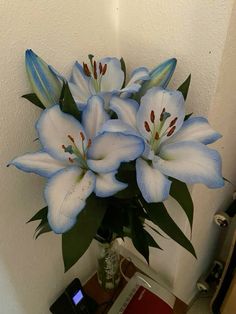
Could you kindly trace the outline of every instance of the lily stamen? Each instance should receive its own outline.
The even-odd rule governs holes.
[[[74,161],[70,156],[68,159],[70,163],[74,163]]]
[[[99,70],[100,74],[102,74],[103,68],[101,62],[99,62]]]
[[[176,126],[174,126],[168,131],[167,136],[167,137],[171,136],[174,132],[176,128]]]
[[[94,59],[93,68],[94,79],[97,80],[97,64],[95,60]]]
[[[155,134],[155,140],[159,140],[160,137],[157,131]]]
[[[85,137],[83,133],[84,132],[80,132],[80,135],[83,142],[85,139]]]
[[[83,69],[86,76],[91,77],[91,73],[89,69],[87,64],[83,62]]]
[[[155,121],[155,114],[153,110],[152,110],[150,114],[150,119],[153,124]]]
[[[68,135],[68,137],[71,141],[72,143],[76,143],[75,142],[74,138],[70,135]]]
[[[104,64],[102,72],[103,77],[104,76],[107,70],[107,64]]]
[[[160,115],[160,121],[163,121],[164,117],[165,109],[164,107]]]
[[[171,127],[175,125],[178,118],[177,117],[175,118],[170,122],[169,127]]]
[[[147,132],[150,132],[151,130],[149,125],[147,121],[145,121],[144,124],[144,126]]]

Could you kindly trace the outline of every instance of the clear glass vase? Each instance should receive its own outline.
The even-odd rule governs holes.
[[[120,256],[118,250],[118,244],[116,240],[113,240],[113,241],[109,243],[105,242],[106,243],[97,242],[98,249],[97,256],[98,265],[97,266],[97,271],[98,281],[102,288],[106,290],[110,290],[115,289],[118,285],[120,281]]]

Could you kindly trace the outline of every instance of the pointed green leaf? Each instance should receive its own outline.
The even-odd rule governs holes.
[[[38,211],[31,219],[26,222],[28,223],[34,221],[40,220],[45,218],[46,216],[47,218],[48,208],[47,206],[43,208]]]
[[[22,97],[26,99],[38,107],[42,109],[45,109],[45,106],[43,104],[39,99],[36,94],[32,93],[28,94],[26,94],[22,96]]]
[[[76,118],[76,119],[80,120],[80,113],[75,102],[70,90],[69,87],[68,83],[67,82],[63,84],[63,86],[61,94],[59,103],[61,108],[62,112],[70,114]]]
[[[170,237],[179,244],[187,250],[194,256],[196,257],[196,254],[194,249],[190,241],[189,240],[173,220],[169,215],[163,203],[148,203],[143,199],[141,199],[141,202],[151,220]]]
[[[143,225],[138,217],[135,212],[131,209],[129,211],[129,215],[131,232],[131,236],[132,242],[134,246],[141,255],[146,259],[147,263],[149,263],[149,248],[146,235],[144,230]]]
[[[191,73],[187,78],[181,85],[178,89],[178,91],[179,91],[183,94],[184,100],[186,100],[188,93],[189,88],[191,80]]]
[[[189,113],[191,114],[187,114],[184,119],[184,121],[188,120],[193,114],[194,113]]]
[[[168,238],[165,236],[156,229],[151,226],[149,224],[148,225],[146,221],[145,224],[156,233],[160,236],[166,239]],[[149,218],[148,216],[147,220]]]
[[[146,91],[155,86],[159,86],[165,88],[168,84],[176,68],[177,60],[174,58],[171,59],[167,60],[159,65],[150,72],[150,79],[146,81],[143,82],[141,87],[138,93],[136,94],[135,98],[138,102],[142,96],[146,93]]]
[[[117,236],[122,237],[124,236],[123,227],[125,223],[124,220],[125,217],[124,208],[116,206],[116,201],[113,206],[109,206],[103,219],[102,224],[103,229],[107,231],[107,230],[110,231],[111,234],[117,234]]]
[[[122,87],[123,89],[125,87],[126,81],[126,67],[125,62],[123,58],[123,56],[120,60],[121,66],[121,68],[124,73],[124,81]]]
[[[156,242],[152,236],[144,229],[144,231],[148,245],[151,247],[156,248],[162,250],[163,250]]]
[[[43,223],[45,224],[41,224],[40,228],[39,229],[39,225],[37,229],[38,229],[35,233],[35,239],[36,239],[41,235],[45,233],[51,232],[52,230],[48,223],[48,222]]]
[[[128,187],[125,189],[115,194],[115,197],[122,199],[126,199],[134,197],[137,194],[139,194],[139,189],[137,185],[136,176],[136,172],[135,167],[133,164],[129,163],[123,163],[120,167],[117,174],[116,175],[117,180],[128,184]]]
[[[103,219],[106,209],[106,204],[104,200],[97,198],[93,195],[87,199],[85,208],[83,210],[78,216],[76,225],[70,230],[62,235],[62,248],[65,272],[69,270],[79,259],[85,253],[97,232],[98,229]]]
[[[227,178],[223,177],[223,180],[227,182],[228,183],[229,183],[233,186],[235,187],[233,183],[229,180]]]
[[[170,195],[178,202],[185,212],[188,218],[190,224],[191,230],[192,228],[193,220],[193,216],[194,208],[192,199],[187,186],[186,184],[180,181],[175,179],[171,179],[172,181],[170,192]]]

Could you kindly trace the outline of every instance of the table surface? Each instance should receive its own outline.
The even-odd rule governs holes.
[[[101,305],[97,309],[96,314],[104,314],[108,312],[113,303],[119,295],[120,293],[123,289],[126,284],[127,283],[123,277],[121,277],[121,280],[119,284],[118,288],[112,291],[105,291],[99,284],[97,278],[97,274],[93,274],[95,275],[85,284],[84,289],[85,293],[96,301],[96,302]],[[125,273],[126,276],[130,278],[133,276],[136,271],[140,271],[130,262],[126,260],[122,263],[122,269]],[[174,310],[174,314],[183,314],[187,312],[187,305],[177,298],[175,303]]]

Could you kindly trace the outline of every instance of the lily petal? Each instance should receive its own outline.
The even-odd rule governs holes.
[[[117,170],[121,162],[127,162],[135,159],[141,155],[144,149],[144,144],[142,139],[136,136],[131,135],[127,135],[120,133],[104,133],[97,136],[94,140],[91,147],[88,151],[88,158],[87,163],[89,168],[94,171],[100,173],[106,173],[111,172]]]
[[[206,145],[212,143],[216,141],[220,138],[223,137],[219,133],[213,130],[209,124],[206,118],[202,117],[192,117],[190,118],[184,122],[180,130],[171,137],[168,141],[168,143],[187,141],[197,141],[202,143]]]
[[[128,186],[128,184],[118,181],[115,176],[117,172],[117,171],[113,172],[103,174],[99,174],[96,176],[96,180],[95,193],[98,197],[107,197],[111,196],[124,189]]]
[[[155,202],[161,202],[168,198],[171,184],[171,181],[157,169],[156,169],[150,164],[146,161],[139,157],[136,161],[136,167],[137,183],[140,190],[144,198],[148,203]]]
[[[90,78],[85,75],[83,68],[80,64],[80,63],[76,61],[73,68],[70,82],[69,84],[71,92],[76,102],[82,105],[82,104],[86,104],[88,99],[91,95],[91,93],[89,89],[89,86]]]
[[[139,136],[140,138],[140,135],[137,130],[133,128],[128,124],[124,122],[119,119],[112,119],[105,122],[105,123],[102,127],[99,132],[101,134],[105,132],[120,132],[125,134]]]
[[[134,70],[131,75],[130,81],[126,84],[125,88],[122,89],[121,92],[128,92],[132,93],[136,92],[140,89],[141,85],[141,81],[147,80],[150,79],[149,72],[149,70],[145,67],[139,67]]]
[[[153,87],[158,86],[165,88],[166,88],[173,74],[176,67],[177,62],[178,61],[174,58],[167,60],[159,65],[150,72],[150,80],[147,81],[143,83],[141,88],[139,92],[139,97],[143,96],[146,92],[148,90]]]
[[[101,128],[104,123],[109,119],[109,116],[104,109],[104,103],[103,99],[98,96],[92,96],[88,101],[88,103],[86,107],[83,111],[82,119],[82,123],[85,129],[85,132],[87,136],[87,138],[93,139]]]
[[[183,123],[185,114],[184,103],[184,99],[182,93],[178,91],[165,90],[159,87],[152,87],[141,99],[141,104],[137,113],[137,126],[141,134],[148,140],[150,136],[150,132],[147,132],[144,124],[146,120],[150,124],[150,115],[151,111],[154,111],[156,121],[155,124],[158,123],[160,124],[160,117],[163,109],[171,115],[168,117],[162,127],[163,132],[161,130],[160,137],[165,130],[166,130],[173,119],[177,118],[175,125],[175,130],[174,135],[179,129]],[[166,136],[162,137],[165,138]]]
[[[71,82],[68,82],[69,87],[72,95],[74,99],[79,110],[83,110],[86,106],[88,98],[92,95],[91,94],[90,92],[86,93],[81,93],[77,85]]]
[[[93,192],[95,185],[95,175],[91,171],[87,171],[84,175],[82,170],[77,167],[71,167],[60,171],[50,178],[47,185],[45,189],[45,198],[48,205],[48,221],[52,229],[56,233],[63,233],[69,230],[76,222],[76,217],[81,211],[84,207],[86,203],[86,198]]]
[[[123,99],[119,97],[113,96],[110,102],[110,109],[112,109],[117,115],[119,119],[128,124],[135,129],[136,129],[136,116],[139,108],[139,104],[134,100],[130,99]]]
[[[107,69],[106,74],[102,76],[101,83],[101,92],[120,90],[123,84],[124,78],[124,73],[121,68],[121,63],[119,62],[121,61],[116,58],[107,57],[100,60],[101,64],[103,65],[107,64]]]
[[[175,178],[188,184],[200,183],[204,184],[210,188],[219,188],[224,185],[224,181],[222,177],[221,170],[221,160],[220,156],[218,152],[200,143],[196,142],[180,142],[178,143],[168,144],[162,146],[159,154],[160,158],[155,156],[153,161],[157,168],[163,173],[168,176]]]
[[[26,172],[32,172],[44,177],[48,178],[58,171],[69,165],[65,162],[61,162],[55,159],[45,152],[37,152],[35,153],[28,153],[22,156],[20,156],[11,161],[10,164],[15,166],[19,169]]]
[[[82,151],[82,144],[81,137],[80,133],[82,132],[85,137],[84,145],[86,145],[87,141],[84,130],[81,124],[72,116],[61,111],[57,104],[49,109],[44,110],[39,119],[36,125],[40,140],[43,146],[44,150],[50,154],[53,157],[62,161],[68,160],[68,158],[73,156],[67,152],[64,152],[62,145],[68,146],[72,144],[68,136],[69,135],[74,138],[76,144],[80,151]]]
[[[58,103],[60,97],[62,85],[60,81],[54,73],[47,64],[31,50],[30,50],[26,50],[25,59],[26,68],[27,72],[32,88],[34,92],[43,104],[45,107],[49,107]]]

